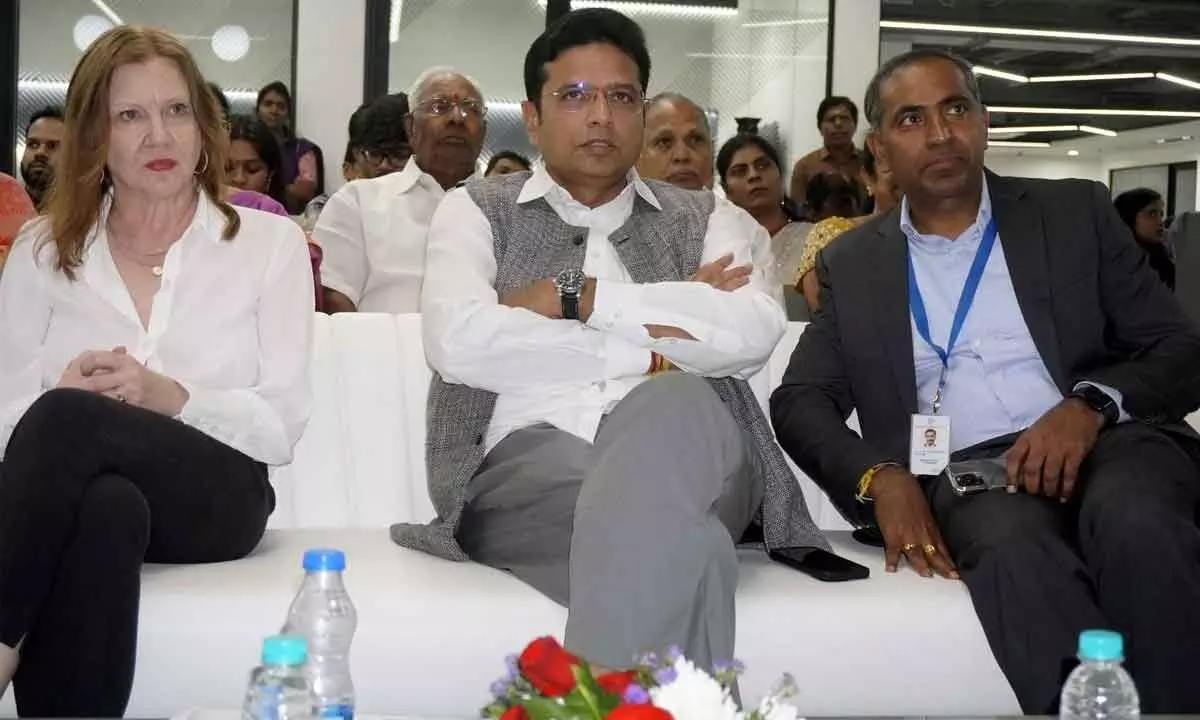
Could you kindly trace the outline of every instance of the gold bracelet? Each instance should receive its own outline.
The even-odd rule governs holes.
[[[871,467],[862,475],[859,481],[855,498],[859,502],[866,502],[872,499],[868,494],[872,482],[877,474],[884,469],[890,467],[899,467],[896,463],[888,462],[884,462]]]

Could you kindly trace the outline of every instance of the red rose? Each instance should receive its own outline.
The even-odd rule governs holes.
[[[528,645],[519,657],[518,666],[522,674],[539,692],[548,697],[559,697],[567,694],[576,686],[571,667],[580,664],[579,659],[563,649],[553,637],[543,637],[535,640]]]
[[[627,687],[634,682],[637,674],[633,671],[624,671],[622,672],[611,672],[603,675],[596,678],[597,685],[604,691],[621,696]]]
[[[522,705],[513,705],[507,709],[501,717],[500,720],[529,720],[528,714]]]
[[[650,705],[641,705],[623,704],[616,708],[606,716],[605,720],[673,720],[673,716],[664,709]]]

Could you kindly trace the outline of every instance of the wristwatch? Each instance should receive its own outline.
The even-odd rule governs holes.
[[[563,319],[579,320],[579,303],[586,277],[582,270],[576,269],[568,269],[559,273],[553,281],[561,302],[561,311]]]
[[[1094,411],[1102,415],[1106,426],[1114,424],[1119,419],[1119,410],[1114,399],[1103,391],[1091,384],[1080,384],[1066,397],[1079,399]]]

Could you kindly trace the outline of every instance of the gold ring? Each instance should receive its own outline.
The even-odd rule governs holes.
[[[933,555],[938,550],[935,546],[931,544],[927,544],[923,546],[923,550],[926,555]]]
[[[908,543],[902,546],[902,553],[909,553],[917,547],[914,543]]]

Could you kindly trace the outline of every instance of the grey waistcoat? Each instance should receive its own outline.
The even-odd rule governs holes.
[[[454,535],[464,502],[465,488],[484,460],[485,438],[497,399],[494,393],[444,381],[435,371],[428,396],[426,457],[430,497],[439,517],[427,525],[393,524],[390,535],[398,544],[449,559],[467,560]],[[543,198],[518,205],[517,198],[530,173],[470,181],[465,188],[491,224],[497,267],[496,290],[501,296],[569,268],[583,267],[588,229],[568,226]],[[664,183],[647,181],[662,208],[661,212],[637,194],[631,218],[609,238],[635,283],[685,280],[699,267],[708,220],[715,204],[712,194],[686,191]],[[773,436],[771,428],[747,382],[729,377],[709,380],[752,445],[756,471],[764,478],[765,496],[760,518],[768,548],[799,546],[829,548],[826,540],[811,520],[800,488]]]

